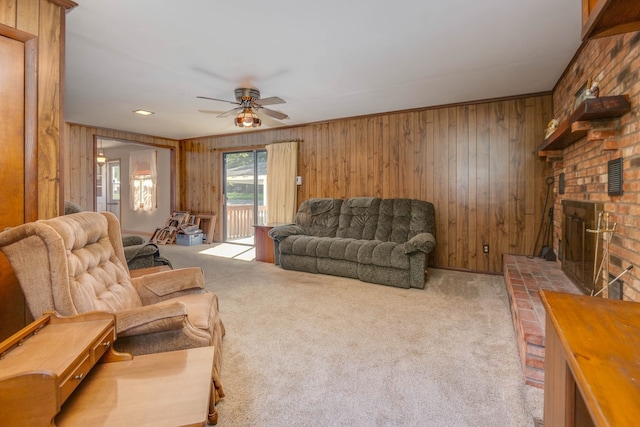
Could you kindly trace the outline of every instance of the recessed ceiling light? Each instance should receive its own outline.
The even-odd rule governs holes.
[[[145,110],[141,109],[136,110],[132,111],[137,114],[146,116],[151,115],[156,113]]]

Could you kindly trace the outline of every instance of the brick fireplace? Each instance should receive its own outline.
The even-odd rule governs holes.
[[[544,324],[545,314],[537,292],[540,288],[573,293],[591,293],[588,288],[578,289],[569,275],[581,276],[580,281],[593,282],[593,264],[586,266],[582,262],[596,256],[585,253],[580,260],[572,257],[567,260],[567,251],[583,254],[583,250],[593,250],[593,243],[583,241],[577,246],[569,246],[563,230],[565,221],[573,221],[570,202],[582,202],[591,210],[601,207],[618,226],[610,241],[607,262],[609,278],[619,275],[629,266],[636,267],[625,276],[624,285],[620,287],[620,299],[640,301],[640,261],[640,31],[594,39],[583,44],[553,89],[554,118],[566,124],[571,117],[576,117],[576,94],[590,79],[599,81],[600,97],[625,96],[631,105],[620,114],[613,117],[578,119],[562,131],[569,133],[566,143],[538,154],[543,160],[552,164],[554,178],[553,199],[553,248],[559,259],[555,262],[519,255],[503,255],[503,267],[525,380],[528,385],[544,387]],[[621,165],[621,191],[615,193],[608,190],[608,166],[612,160],[619,160]],[[581,220],[571,224],[579,229],[596,228],[597,224],[578,224]],[[606,274],[603,274],[599,287],[607,283]]]
[[[620,274],[630,265],[635,267],[625,278],[620,297],[626,300],[640,301],[640,277],[636,276],[640,270],[640,66],[640,31],[590,40],[584,44],[555,87],[553,95],[554,116],[561,121],[569,118],[575,109],[575,94],[588,79],[599,80],[600,96],[627,96],[631,108],[617,117],[574,123],[572,133],[588,128],[581,137],[544,160],[552,162],[555,180],[554,197],[554,251],[566,256],[566,244],[563,234],[564,211],[567,201],[582,202],[601,205],[603,211],[610,215],[610,221],[617,224],[616,231],[609,243],[609,255],[605,261],[610,270],[604,274],[597,287],[605,286],[607,273],[610,278]],[[610,160],[621,160],[621,181],[622,193],[610,194],[608,170]],[[558,184],[562,173],[564,186],[561,194]],[[563,261],[559,256],[558,262],[562,267]],[[592,278],[592,269],[587,274]]]
[[[600,290],[601,286],[596,287],[596,282],[594,278],[602,265],[602,237],[599,233],[598,222],[603,229],[601,214],[604,208],[602,203],[568,200],[562,200],[563,211],[561,239],[559,243],[562,270],[583,293],[590,294]]]

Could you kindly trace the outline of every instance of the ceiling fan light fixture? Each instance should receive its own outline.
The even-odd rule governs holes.
[[[242,112],[237,115],[235,119],[235,125],[239,127],[258,127],[261,125],[261,121],[259,117],[249,108],[245,108]]]

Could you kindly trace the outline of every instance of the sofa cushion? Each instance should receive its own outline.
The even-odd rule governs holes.
[[[433,226],[434,222],[433,213],[433,207],[430,203],[423,201],[411,199],[382,199],[380,205],[378,223],[374,239],[387,242],[404,243],[416,235],[425,231],[434,234]]]
[[[309,256],[305,256],[289,254],[282,254],[280,259],[281,263],[280,264],[283,269],[292,270],[303,271],[313,273],[318,273],[317,264],[320,258]]]
[[[330,243],[328,257],[337,260],[345,260],[353,262],[357,262],[358,254],[360,247],[367,241],[363,240],[358,240],[347,238],[334,238]]]
[[[301,204],[295,218],[295,224],[303,229],[304,234],[321,237],[334,237],[337,229],[340,210],[343,201],[342,199],[320,198],[313,198],[305,201]]]
[[[411,276],[409,270],[400,270],[393,268],[370,265],[358,264],[358,278],[363,281],[380,284],[409,289],[411,286]],[[420,288],[424,288],[424,281],[422,281],[422,286],[417,286]]]
[[[391,267],[399,269],[409,269],[409,257],[405,252],[404,245],[392,242],[382,242],[374,240],[375,241],[365,241],[358,253],[358,263],[367,265],[371,265],[385,267]]]
[[[325,241],[319,244],[317,253],[318,257],[325,258],[340,259],[344,259],[344,254],[348,245],[353,239],[339,238],[326,238]]]
[[[319,273],[334,275],[345,277],[358,278],[358,264],[347,260],[327,258],[317,258],[317,268]]]
[[[381,199],[372,197],[357,197],[345,200],[342,205],[340,213],[338,228],[336,232],[336,237],[347,238],[370,240],[374,238],[378,222],[379,210]]]
[[[289,254],[307,256],[317,256],[317,246],[324,240],[330,239],[326,238],[304,235],[293,235],[280,242],[280,254]]]

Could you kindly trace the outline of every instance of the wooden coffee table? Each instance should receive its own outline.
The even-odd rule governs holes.
[[[97,364],[63,406],[56,419],[57,426],[195,426],[206,426],[207,422],[214,352],[214,346],[137,356],[130,360]]]

